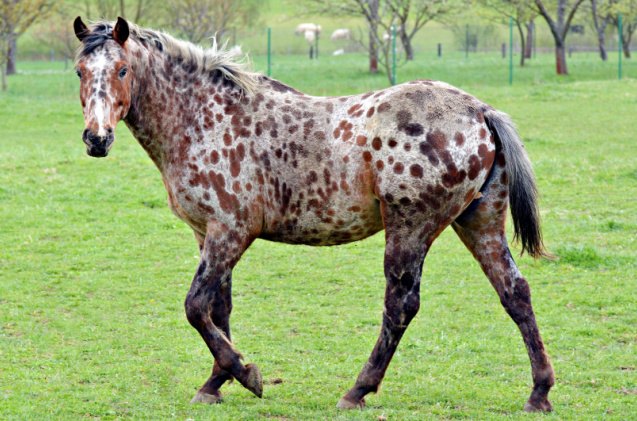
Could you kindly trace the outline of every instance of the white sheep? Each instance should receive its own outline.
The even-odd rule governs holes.
[[[349,40],[351,36],[351,33],[349,29],[343,28],[341,29],[336,29],[332,34],[330,38],[332,41],[341,40]]]
[[[320,25],[315,24],[311,23],[302,23],[297,26],[295,30],[295,33],[297,36],[304,35],[304,33],[308,32],[320,33],[322,29]]]

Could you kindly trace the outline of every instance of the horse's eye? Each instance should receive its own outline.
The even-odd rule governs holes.
[[[76,73],[78,77],[79,78],[81,79],[82,78],[82,74],[80,70],[78,69],[76,69]]]
[[[126,76],[127,72],[127,68],[126,67],[122,68],[119,72],[119,76],[120,78],[124,78]]]

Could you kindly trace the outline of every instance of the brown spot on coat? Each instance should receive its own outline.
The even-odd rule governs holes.
[[[388,111],[391,109],[391,105],[387,102],[384,102],[378,106],[378,111],[379,113],[383,113]]]
[[[461,146],[463,145],[465,141],[465,137],[463,133],[459,132],[457,132],[454,137],[455,141],[457,146]]]
[[[418,164],[414,164],[410,166],[410,174],[414,177],[418,178],[422,178],[423,176],[423,168]]]
[[[474,180],[478,175],[481,169],[482,168],[480,159],[475,155],[471,155],[469,158],[469,163],[468,161],[469,167],[468,176],[469,180]]]

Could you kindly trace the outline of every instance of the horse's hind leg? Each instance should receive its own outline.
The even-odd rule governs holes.
[[[452,226],[467,247],[478,261],[498,294],[502,305],[517,325],[522,334],[530,358],[534,386],[530,397],[524,408],[527,411],[551,411],[552,407],[547,394],[554,383],[554,372],[540,335],[531,304],[530,291],[527,281],[523,278],[510,254],[505,234],[505,221],[507,210],[507,185],[499,180],[506,180],[499,174],[494,174],[481,199],[458,217]],[[497,168],[496,173],[501,171]]]
[[[338,407],[344,409],[361,407],[365,405],[364,396],[369,393],[377,391],[392,357],[408,325],[419,309],[420,298],[419,291],[423,262],[432,234],[429,228],[424,229],[405,226],[405,218],[394,218],[385,214],[386,238],[384,265],[386,281],[385,302],[381,332],[369,359],[360,373],[353,388],[338,402]]]
[[[202,248],[200,264],[185,302],[186,312],[189,322],[197,329],[209,348],[215,360],[212,375],[196,395],[192,402],[216,403],[222,399],[219,389],[226,381],[234,377],[245,387],[260,398],[262,394],[262,380],[259,371],[255,365],[249,364],[244,366],[240,361],[242,356],[233,346],[230,340],[229,316],[232,308],[231,297],[231,273],[234,266],[250,243],[249,238],[222,225],[211,224]]]

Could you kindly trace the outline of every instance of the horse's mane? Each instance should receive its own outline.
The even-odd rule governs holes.
[[[141,28],[129,22],[129,37],[137,41],[147,48],[165,54],[186,66],[190,66],[193,72],[199,72],[203,74],[215,74],[218,70],[225,79],[239,87],[246,93],[252,93],[255,89],[259,75],[248,70],[249,66],[247,57],[241,53],[226,49],[225,45],[219,48],[215,38],[212,39],[213,44],[211,48],[207,49],[186,41],[179,40],[168,34],[163,32],[145,28]],[[85,56],[112,39],[113,23],[106,21],[97,21],[90,26],[90,33],[85,37],[76,54],[76,61]]]

